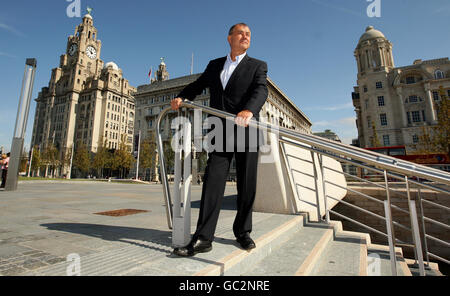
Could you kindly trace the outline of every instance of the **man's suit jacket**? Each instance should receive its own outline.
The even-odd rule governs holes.
[[[194,82],[185,87],[178,96],[185,99],[194,100],[205,88],[209,88],[210,92],[210,107],[231,113],[235,115],[244,110],[252,111],[254,119],[259,120],[259,113],[266,100],[268,95],[267,82],[267,66],[266,62],[245,55],[243,59],[233,72],[225,88],[223,88],[220,76],[225,64],[227,57],[220,58],[210,61],[206,69],[200,77]],[[237,128],[235,125],[234,132],[234,144],[245,148],[254,147],[259,147],[263,142],[263,135],[260,130],[257,135],[257,143],[250,143],[249,136],[249,128],[245,128],[245,143],[240,143],[237,137]],[[229,142],[231,138],[224,130],[223,134],[224,138],[224,144]],[[224,129],[226,126],[225,120],[222,120]]]
[[[263,61],[245,55],[232,74],[227,84],[225,89],[223,89],[220,76],[227,58],[225,57],[220,58],[210,61],[206,69],[203,73],[197,80],[186,87],[178,96],[179,97],[192,100],[206,88],[210,88],[210,107],[228,112],[234,114],[247,109],[253,113],[254,118],[259,119],[259,113],[267,98],[268,93],[267,86],[267,64]]]

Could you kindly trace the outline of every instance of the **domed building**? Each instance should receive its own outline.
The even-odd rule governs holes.
[[[356,122],[360,147],[399,146],[405,146],[407,153],[414,153],[421,148],[419,141],[425,127],[437,125],[437,112],[436,108],[441,99],[443,94],[450,96],[450,62],[448,58],[443,58],[424,61],[418,59],[411,65],[395,67],[392,49],[392,44],[381,31],[369,26],[361,36],[354,52],[358,71],[357,78],[357,83],[352,94],[352,98],[357,117]]]
[[[135,104],[134,94],[136,90],[123,75],[122,71],[116,63],[111,61],[105,64],[100,58],[101,50],[101,41],[97,39],[97,30],[93,24],[93,18],[89,12],[83,17],[82,22],[75,29],[74,35],[68,37],[66,52],[60,58],[60,65],[52,70],[49,86],[43,88],[38,96],[31,145],[39,146],[41,151],[52,143],[60,153],[59,158],[64,159],[65,155],[70,155],[71,150],[84,145],[90,151],[95,153],[103,141],[108,149],[118,149],[120,144],[123,140],[131,153],[133,143]],[[55,175],[69,175],[69,165],[62,165]]]

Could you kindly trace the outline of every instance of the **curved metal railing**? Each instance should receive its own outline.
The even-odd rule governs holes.
[[[329,222],[329,213],[333,214],[354,223],[387,237],[389,241],[393,275],[396,274],[394,245],[414,247],[416,257],[421,264],[421,274],[425,274],[423,268],[421,239],[418,235],[417,217],[415,203],[410,196],[410,183],[418,188],[418,198],[420,209],[420,217],[423,235],[423,240],[427,261],[429,256],[448,263],[448,260],[428,252],[427,239],[450,246],[448,243],[425,233],[425,221],[444,227],[450,228],[447,224],[425,217],[423,213],[423,202],[430,204],[434,203],[420,198],[420,187],[438,192],[450,197],[450,174],[446,172],[381,154],[360,148],[322,138],[314,135],[301,133],[272,124],[251,120],[248,126],[278,133],[280,142],[303,148],[319,155],[322,177],[326,170],[333,170],[323,165],[322,156],[330,157],[339,161],[348,163],[360,168],[370,170],[380,175],[384,181],[384,186],[377,183],[342,172],[346,177],[354,178],[359,181],[366,182],[386,190],[387,199],[384,203],[386,217],[370,213],[386,221],[387,234],[383,233],[375,229],[327,208],[327,198],[334,198],[326,194],[326,184],[330,182],[323,178],[324,203],[326,214],[326,222]],[[164,198],[166,209],[168,228],[173,229],[173,212],[171,195],[164,160],[164,148],[160,129],[162,120],[169,112],[173,112],[170,107],[161,111],[157,120],[156,126],[157,146],[159,155]],[[391,193],[399,194],[389,187],[389,179],[395,179],[404,182],[407,188],[406,196],[408,200],[409,212],[391,204]],[[220,118],[235,118],[234,114],[229,113],[206,106],[200,105],[190,101],[184,100],[179,108],[200,109],[201,111]],[[392,220],[392,208],[410,214],[411,222],[411,229]],[[413,244],[406,243],[395,238],[394,232],[394,225],[413,232]],[[364,197],[374,199],[366,194],[357,192]],[[369,211],[353,205],[369,215]],[[447,206],[437,205],[449,210]],[[345,201],[339,200],[337,201],[345,204]]]

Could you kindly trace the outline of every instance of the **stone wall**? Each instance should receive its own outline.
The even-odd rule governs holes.
[[[392,204],[400,208],[408,211],[408,214],[394,208],[392,210],[393,220],[409,228],[411,228],[406,191],[404,184],[392,184],[391,197]],[[340,203],[333,208],[332,210],[380,231],[386,234],[386,222],[383,220],[353,208],[347,205]],[[349,190],[344,201],[362,208],[379,215],[385,217],[383,203],[374,201],[360,195]],[[338,220],[342,221],[344,230],[356,231],[370,233],[371,237],[372,243],[388,245],[388,238],[341,218],[336,215],[330,214],[331,220]],[[434,206],[423,202],[423,210],[426,217],[450,226],[450,211]],[[349,183],[349,188],[364,193],[381,201],[386,200],[386,191],[382,188],[371,185],[363,185],[360,183]],[[425,226],[426,234],[450,243],[450,232],[444,227],[425,221]],[[430,190],[421,189],[421,198],[450,208],[450,197]],[[428,251],[448,260],[450,259],[450,248],[443,244],[427,239]],[[413,243],[411,232],[399,226],[394,226],[396,238],[407,243]],[[419,216],[420,212],[418,200],[418,190],[415,188],[411,188],[411,200],[416,200],[416,210]],[[413,248],[408,247],[402,247],[405,257],[414,258]],[[421,221],[419,218],[419,227],[421,231],[421,238],[423,241],[423,236],[421,228]]]

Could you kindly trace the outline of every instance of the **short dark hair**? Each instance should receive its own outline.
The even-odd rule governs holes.
[[[234,28],[239,25],[244,26],[249,28],[249,26],[245,23],[238,23],[234,25],[229,29],[229,34],[227,35],[232,35]]]

